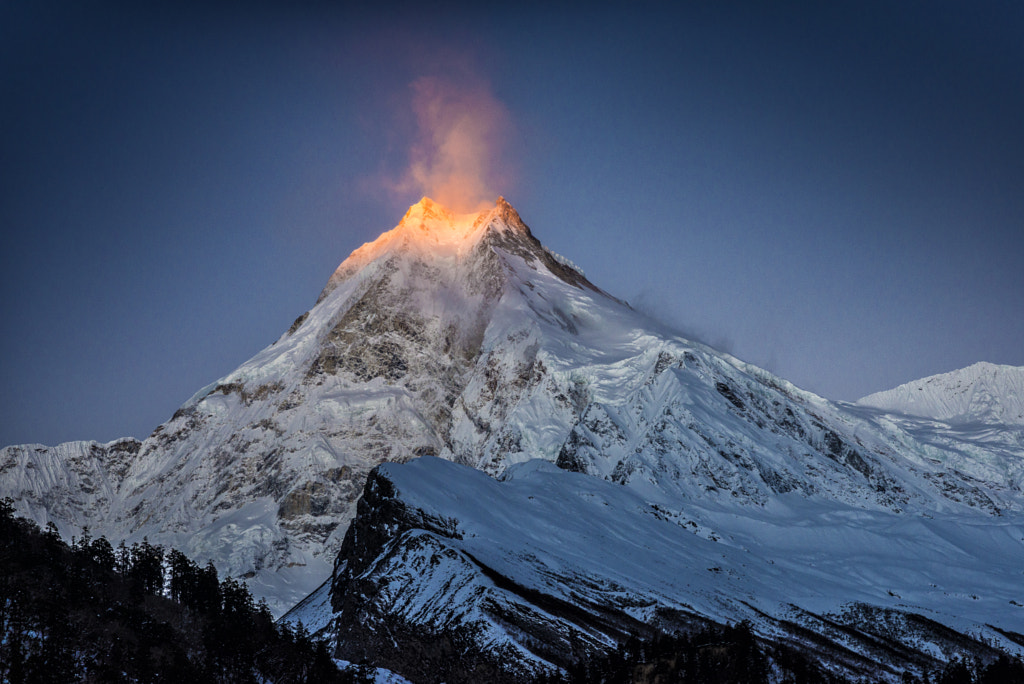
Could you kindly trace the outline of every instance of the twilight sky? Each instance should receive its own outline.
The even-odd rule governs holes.
[[[544,244],[579,264],[594,283],[683,331],[831,399],[847,400],[982,360],[1024,366],[1024,3],[1005,1],[706,2],[593,5],[588,10],[507,2],[507,10],[380,3],[360,13],[310,1],[288,9],[273,3],[90,3],[17,0],[0,4],[0,388],[0,444],[146,436],[196,391],[267,346],[311,305],[332,271],[353,249],[395,225],[432,179],[423,180],[425,89],[444,98],[446,112],[473,111],[486,152],[461,169],[480,169],[483,191],[506,196]]]

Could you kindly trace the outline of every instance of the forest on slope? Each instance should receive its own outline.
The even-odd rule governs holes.
[[[69,682],[226,682],[242,684],[261,682],[362,682],[361,673],[340,671],[321,642],[314,642],[304,630],[275,623],[265,603],[256,604],[244,584],[232,578],[219,579],[212,563],[202,568],[179,552],[144,542],[115,548],[103,537],[91,538],[86,534],[68,546],[52,526],[44,531],[30,521],[15,517],[11,500],[0,500],[0,681],[11,684]]]

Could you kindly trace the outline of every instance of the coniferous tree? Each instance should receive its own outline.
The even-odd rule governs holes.
[[[114,550],[110,543],[106,538],[101,536],[91,542],[88,548],[88,554],[92,561],[102,570],[106,572],[112,572],[115,567],[115,555]]]
[[[978,684],[1019,684],[1024,682],[1024,663],[1017,657],[1010,657],[1005,654],[1000,654],[996,660],[988,664],[978,675],[977,680]]]
[[[126,546],[125,541],[121,539],[115,553],[115,571],[123,578],[127,578],[131,572],[132,562],[130,549]]]
[[[943,670],[937,679],[937,684],[974,684],[974,678],[971,669],[964,660],[958,658],[949,662]]]

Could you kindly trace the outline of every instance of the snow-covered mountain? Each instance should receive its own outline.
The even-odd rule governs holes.
[[[873,394],[859,400],[856,404],[953,424],[1024,425],[1024,368],[980,362],[966,368],[913,381],[889,390]]]
[[[357,250],[337,268],[314,306],[270,347],[198,393],[144,441],[9,447],[0,452],[0,494],[14,497],[21,512],[70,534],[88,524],[93,534],[173,544],[201,562],[211,558],[223,572],[247,578],[253,591],[281,612],[331,577],[297,614],[339,632],[356,628],[332,612],[351,601],[384,621],[394,608],[371,585],[396,595],[384,562],[432,563],[406,549],[401,532],[423,528],[448,549],[460,529],[473,529],[476,541],[456,546],[457,557],[484,559],[464,593],[450,593],[453,584],[408,584],[407,591],[433,596],[410,624],[421,638],[439,625],[444,611],[469,612],[493,588],[529,587],[527,600],[509,598],[486,648],[555,663],[516,637],[524,615],[564,608],[571,623],[609,622],[579,643],[608,643],[625,606],[590,597],[586,577],[650,608],[628,613],[629,622],[683,612],[695,619],[732,619],[760,609],[764,633],[777,629],[788,587],[806,586],[819,593],[794,606],[801,619],[840,622],[830,611],[849,600],[884,612],[893,603],[877,592],[883,585],[930,618],[963,632],[991,607],[995,627],[1024,633],[1003,574],[988,576],[981,559],[996,557],[1007,566],[1020,554],[1024,425],[999,426],[997,439],[921,425],[874,407],[829,402],[748,364],[677,335],[591,284],[570,262],[544,249],[507,201],[477,214],[457,215],[424,197],[390,232]],[[650,532],[693,554],[681,570],[722,578],[689,584],[712,593],[691,594],[678,577],[628,582],[627,574],[584,558],[603,538],[584,535],[586,546],[547,548],[576,515],[639,541]],[[369,482],[390,482],[415,498],[389,497],[422,524],[400,523],[363,493],[368,476],[377,465],[417,458],[420,465],[382,467]],[[937,559],[951,553],[965,580],[941,573],[929,589],[926,574],[893,554]],[[534,520],[517,534],[475,520],[510,490],[517,494],[493,510],[508,520]],[[564,501],[545,504],[548,524],[523,512],[531,487]],[[856,558],[887,542],[890,548],[857,573]],[[469,504],[447,509],[447,489],[462,491]],[[691,565],[725,553],[718,572]],[[777,567],[795,580],[769,592]],[[962,597],[944,605],[931,590]],[[656,567],[653,550],[643,563]]]
[[[789,492],[760,507],[662,496],[657,502],[626,485],[562,470],[540,459],[510,467],[498,481],[473,469],[425,456],[406,464],[385,464],[372,472],[331,581],[285,617],[320,629],[334,639],[339,657],[385,665],[416,681],[524,681],[586,655],[610,650],[628,636],[693,629],[709,622],[751,621],[760,636],[795,647],[852,680],[897,681],[904,671],[925,672],[954,657],[994,657],[995,649],[1024,652],[1024,586],[1021,582],[1022,518],[871,510]]]
[[[378,464],[431,453],[501,471],[505,464],[546,452],[553,459],[561,443],[554,443],[572,421],[574,380],[544,368],[541,339],[559,345],[566,342],[549,330],[573,329],[572,304],[553,283],[566,283],[613,303],[579,273],[539,244],[511,206],[501,198],[491,210],[459,216],[425,198],[410,209],[396,228],[357,250],[337,268],[312,310],[299,317],[280,339],[232,373],[202,389],[144,441],[122,440],[107,445],[82,441],[49,448],[37,444],[9,447],[0,452],[0,493],[14,497],[21,512],[44,524],[53,520],[67,536],[85,527],[116,540],[125,537],[174,545],[200,561],[211,558],[223,572],[249,578],[250,587],[279,611],[288,607],[327,577],[369,469]],[[525,392],[538,399],[507,421]]]

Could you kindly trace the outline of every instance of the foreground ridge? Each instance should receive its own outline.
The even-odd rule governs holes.
[[[786,510],[734,510],[724,517],[712,507],[681,501],[673,508],[647,501],[631,489],[534,461],[510,468],[500,482],[463,466],[426,456],[404,465],[385,464],[372,471],[337,560],[332,582],[283,619],[313,626],[333,643],[338,658],[386,666],[414,680],[516,682],[579,669],[579,664],[613,657],[620,645],[632,639],[650,640],[666,634],[695,634],[729,624],[744,623],[758,639],[814,675],[807,681],[904,681],[904,674],[924,676],[959,658],[988,665],[1024,651],[1024,637],[1004,627],[1021,622],[1014,614],[1019,587],[1018,546],[1006,535],[984,546],[970,541],[978,521],[909,519],[892,511],[862,512],[807,502]],[[976,594],[956,595],[952,588],[964,586],[964,575]],[[951,559],[977,552],[985,565]],[[998,613],[1004,628],[991,626]]]

